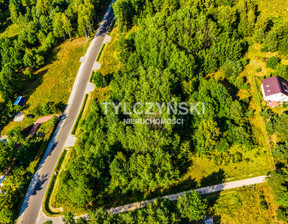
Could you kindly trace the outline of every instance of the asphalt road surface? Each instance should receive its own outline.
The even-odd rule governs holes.
[[[83,102],[87,85],[89,81],[92,68],[98,54],[99,53],[105,37],[110,27],[114,17],[112,7],[112,3],[108,9],[86,53],[85,58],[80,67],[72,89],[70,97],[65,111],[61,117],[60,122],[53,136],[35,173],[29,187],[23,203],[21,209],[17,222],[18,223],[28,224],[41,223],[38,217],[43,216],[42,206],[47,187],[50,180],[59,157],[62,152],[67,139],[71,132]]]

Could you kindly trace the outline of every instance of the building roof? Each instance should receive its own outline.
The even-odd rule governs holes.
[[[25,113],[19,112],[18,112],[14,118],[13,121],[17,122],[21,122],[23,120],[25,115],[23,114]]]
[[[14,103],[13,104],[14,106],[17,105],[21,106],[23,104],[24,100],[25,99],[21,96],[18,96]]]
[[[262,80],[262,83],[264,91],[266,97],[272,95],[279,93],[280,93],[284,94],[288,96],[288,85],[286,81],[282,78],[277,76],[273,76]]]
[[[0,134],[0,142],[7,143],[8,141],[8,137],[6,135],[2,135],[2,137]]]

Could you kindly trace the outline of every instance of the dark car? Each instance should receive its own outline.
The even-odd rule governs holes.
[[[27,117],[30,118],[34,118],[36,116],[32,114],[28,114]]]

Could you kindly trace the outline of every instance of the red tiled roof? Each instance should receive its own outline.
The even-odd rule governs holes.
[[[277,101],[266,101],[266,105],[270,107],[278,107],[279,105]]]
[[[282,93],[288,96],[288,85],[286,81],[280,77],[276,76],[273,76],[262,80],[263,87],[265,95],[266,96],[268,96],[279,93]]]

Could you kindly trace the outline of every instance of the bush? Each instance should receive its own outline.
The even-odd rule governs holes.
[[[288,221],[288,215],[287,208],[286,208],[281,207],[277,209],[277,217],[279,220]]]
[[[287,80],[288,78],[288,66],[286,65],[280,64],[279,63],[276,67],[274,74],[274,75],[279,76]]]
[[[257,43],[262,43],[265,37],[265,34],[263,30],[262,29],[258,29],[260,30],[257,30],[253,36],[254,41],[259,42]]]
[[[244,83],[244,78],[240,76],[238,76],[234,81],[233,79],[233,84],[239,89],[247,89],[249,88],[247,84]]]
[[[280,61],[279,58],[278,58],[274,56],[272,57],[270,57],[266,63],[266,66],[269,68],[276,69],[276,68]]]
[[[261,48],[261,52],[268,52],[268,47],[263,47],[265,48]]]
[[[261,67],[260,67],[256,69],[257,74],[258,73],[262,71]]]
[[[286,38],[280,41],[279,42],[278,50],[283,52],[288,53],[288,37],[286,37]]]
[[[226,60],[226,61],[222,67],[223,72],[224,70],[225,76],[225,77],[230,78],[228,77],[235,78],[243,69],[243,68],[240,61],[238,61]]]
[[[278,35],[276,31],[275,30],[271,30],[266,37],[266,39],[264,41],[265,47],[266,47],[268,51],[273,51],[271,52],[277,51],[279,42],[278,39]]]
[[[100,72],[96,72],[95,74],[94,72],[93,79],[92,77],[94,84],[95,82],[96,87],[101,88],[105,87],[106,85],[107,87],[107,83],[102,73]]]
[[[57,107],[54,103],[48,102],[50,103],[45,103],[41,105],[40,104],[36,104],[38,105],[32,109],[31,112],[32,113],[39,116],[43,115],[56,114],[61,113],[61,110],[58,108]]]

